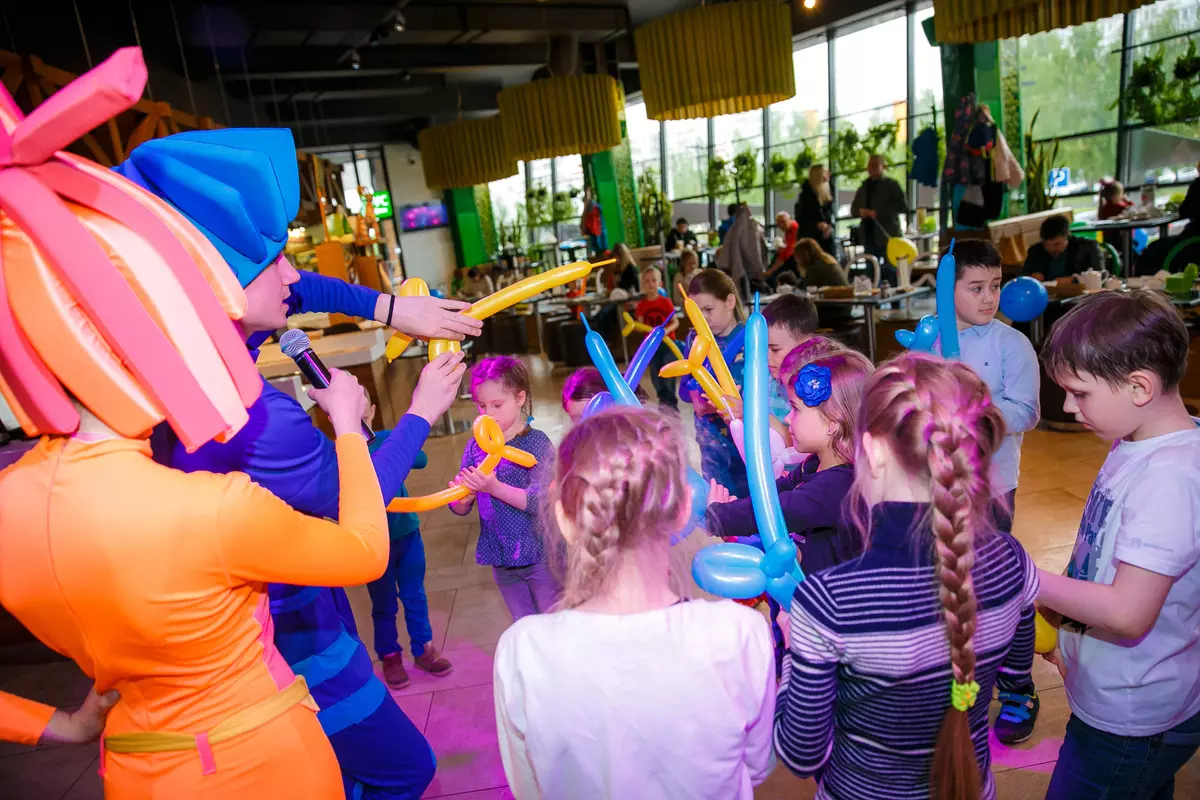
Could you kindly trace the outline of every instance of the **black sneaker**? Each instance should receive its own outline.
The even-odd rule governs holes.
[[[997,694],[1001,705],[1001,711],[994,724],[995,737],[1002,743],[1009,745],[1017,744],[1025,741],[1032,736],[1036,722],[1040,705],[1037,693],[1031,685],[1029,694],[1002,691]]]

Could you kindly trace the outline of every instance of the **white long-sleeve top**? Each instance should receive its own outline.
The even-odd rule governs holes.
[[[523,617],[502,635],[495,654],[494,685],[499,743],[507,778],[517,800],[536,798],[586,800],[603,798],[748,800],[773,767],[772,728],[776,687],[772,642],[768,625],[760,613],[727,600],[714,602],[696,600],[641,614],[609,615],[569,611]]]

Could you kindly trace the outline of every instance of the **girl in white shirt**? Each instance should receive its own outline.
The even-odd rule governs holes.
[[[774,766],[771,732],[776,690],[770,631],[761,614],[727,600],[683,602],[671,586],[669,536],[683,526],[691,510],[684,444],[676,423],[654,410],[614,408],[579,423],[560,445],[548,505],[566,544],[567,570],[563,600],[557,612],[521,618],[501,636],[495,656],[494,684],[500,748],[508,781],[517,800],[536,798],[748,799]]]

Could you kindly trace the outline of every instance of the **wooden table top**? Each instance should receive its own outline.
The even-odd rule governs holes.
[[[385,357],[386,346],[391,332],[382,327],[370,330],[325,336],[310,340],[314,351],[327,368],[342,368],[370,363]],[[261,348],[257,364],[259,372],[268,380],[298,373],[298,368],[293,360],[282,353],[278,344],[268,343]]]

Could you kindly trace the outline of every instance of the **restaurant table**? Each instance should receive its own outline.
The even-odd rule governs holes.
[[[877,294],[839,298],[825,298],[818,294],[808,295],[815,306],[863,308],[867,333],[867,355],[875,364],[878,349],[875,326],[875,312],[882,307],[898,303],[904,303],[906,311],[910,309],[912,300],[931,294],[933,290],[927,286],[918,286],[903,290],[894,291],[886,297]],[[764,309],[768,303],[781,295],[775,294],[762,297],[759,302]]]
[[[366,330],[311,338],[312,349],[326,367],[343,369],[353,374],[363,385],[377,410],[376,423],[385,428],[392,428],[398,420],[387,385],[387,371],[386,346],[392,332],[382,326]],[[282,353],[279,345],[272,342],[261,346],[257,366],[259,371],[268,381],[300,373],[295,361]]]
[[[1094,220],[1080,226],[1071,229],[1071,233],[1090,232],[1130,232],[1137,229],[1152,228],[1158,228],[1160,237],[1167,237],[1170,224],[1180,219],[1178,215],[1141,219],[1122,219]],[[1136,276],[1131,258],[1131,247],[1132,235],[1123,237],[1121,256],[1126,278]]]

